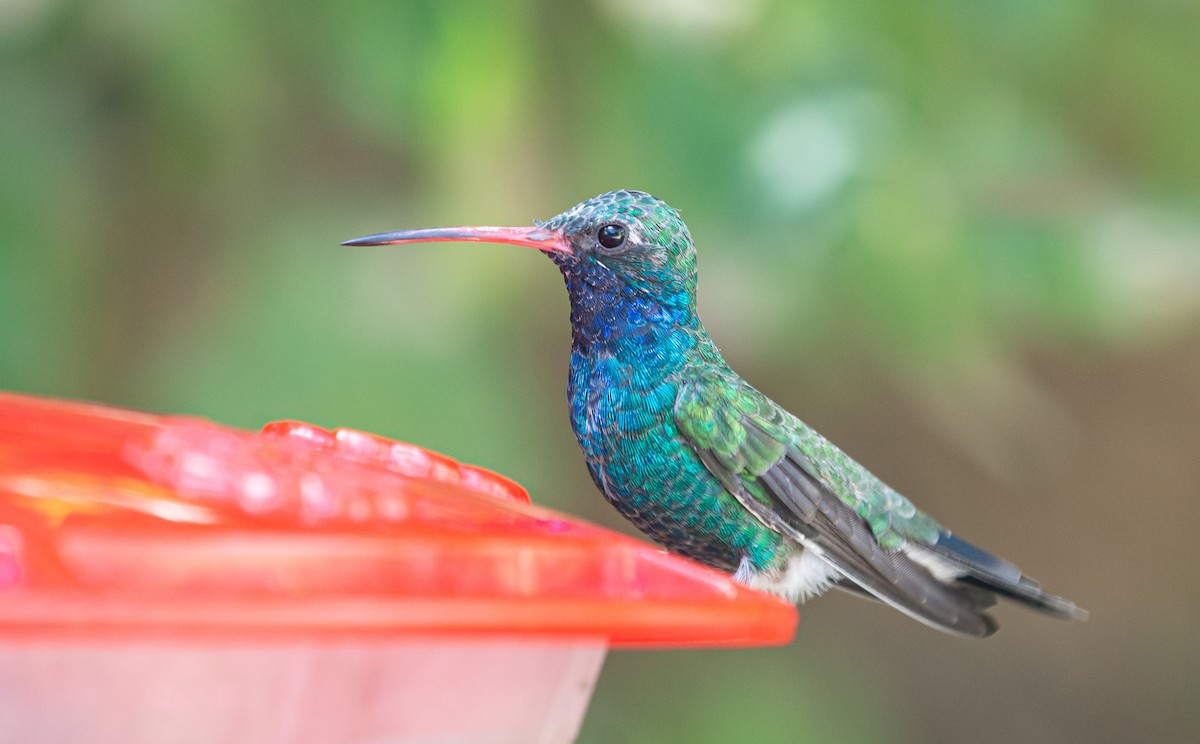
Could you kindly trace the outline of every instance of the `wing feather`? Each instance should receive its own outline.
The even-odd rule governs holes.
[[[967,588],[942,582],[900,550],[882,548],[867,521],[824,480],[796,444],[785,414],[748,385],[731,388],[727,377],[713,382],[695,376],[681,383],[675,409],[677,428],[688,440],[703,463],[733,496],[764,525],[801,543],[866,592],[922,622],[950,632],[981,637],[995,631],[995,625],[983,611],[978,596]]]

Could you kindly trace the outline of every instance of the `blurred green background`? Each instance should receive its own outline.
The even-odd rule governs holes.
[[[983,643],[947,638],[884,608],[836,594],[804,607],[797,640],[788,648],[742,651],[616,653],[608,659],[581,742],[1192,742],[1200,722],[1200,586],[1195,532],[1200,516],[1200,8],[1191,0],[1059,2],[674,0],[523,2],[5,0],[0,3],[0,387],[212,418],[252,429],[279,417],[361,428],[427,446],[516,477],[541,503],[626,530],[589,483],[566,420],[567,304],[556,270],[535,252],[480,245],[341,250],[339,240],[388,229],[447,224],[527,224],[612,187],[647,189],[682,210],[700,246],[702,315],[737,370],[961,534],[995,549],[1093,612],[1088,624],[1064,625],[1009,606],[998,608],[1003,632]]]

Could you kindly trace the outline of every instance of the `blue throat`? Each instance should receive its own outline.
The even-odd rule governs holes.
[[[570,302],[573,351],[586,357],[597,355],[609,356],[643,369],[665,372],[676,369],[683,363],[686,352],[695,346],[701,326],[689,302],[682,308],[668,305],[632,287],[608,269],[593,261],[576,261],[556,254],[552,256],[564,276]]]

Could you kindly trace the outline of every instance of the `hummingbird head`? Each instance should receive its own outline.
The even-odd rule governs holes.
[[[640,191],[618,190],[595,196],[544,222],[537,222],[537,227],[559,235],[570,247],[570,252],[547,252],[567,275],[610,275],[637,292],[669,306],[686,307],[694,304],[697,272],[694,244],[687,228],[677,211],[656,197]]]
[[[687,228],[676,210],[649,194],[630,190],[618,190],[595,196],[544,222],[536,222],[534,227],[492,227],[474,226],[418,229],[373,235],[348,241],[342,245],[379,245],[414,242],[449,241],[489,242],[521,245],[536,248],[551,257],[569,279],[578,278],[584,283],[619,282],[639,294],[671,307],[690,308],[695,302],[696,264],[694,245]]]

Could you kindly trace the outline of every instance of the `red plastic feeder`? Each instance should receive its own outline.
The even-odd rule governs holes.
[[[357,432],[281,422],[256,435],[195,419],[163,417],[0,392],[0,742],[111,744],[374,744],[404,742],[570,743],[575,737],[608,646],[705,647],[783,644],[791,639],[797,617],[792,606],[733,584],[728,577],[629,538],[530,504],[524,489],[500,476],[419,448]]]

